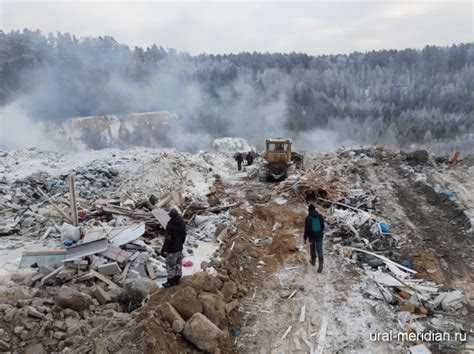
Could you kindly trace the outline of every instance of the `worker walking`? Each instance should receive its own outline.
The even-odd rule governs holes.
[[[249,151],[246,156],[247,165],[249,166],[253,164],[254,157],[252,151]]]
[[[182,251],[186,236],[186,226],[184,221],[176,209],[172,209],[169,213],[170,219],[166,227],[166,235],[163,247],[161,251],[161,255],[166,258],[167,282],[163,284],[163,287],[170,287],[178,284],[182,275],[182,260],[183,258]]]
[[[305,220],[304,237],[304,243],[308,238],[310,243],[310,249],[311,263],[314,267],[316,259],[316,253],[318,258],[318,273],[321,273],[323,269],[323,247],[324,225],[324,219],[322,215],[318,212],[313,204],[310,204],[308,208],[308,215]]]
[[[240,152],[238,152],[235,156],[235,160],[237,161],[238,171],[241,171],[242,167],[243,158],[243,154]]]

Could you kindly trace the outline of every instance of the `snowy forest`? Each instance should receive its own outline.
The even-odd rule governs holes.
[[[44,34],[39,31],[22,30],[7,33],[0,31],[0,106],[18,105],[34,120],[54,120],[82,116],[165,110],[177,113],[190,131],[204,131],[213,136],[240,136],[262,138],[262,134],[296,134],[317,129],[337,131],[342,138],[364,143],[383,143],[404,145],[418,143],[472,142],[474,134],[474,43],[458,44],[447,47],[427,46],[423,49],[385,50],[351,54],[313,56],[301,53],[244,53],[220,55],[203,54],[195,56],[158,46],[130,48],[111,37],[79,38],[66,33]]]

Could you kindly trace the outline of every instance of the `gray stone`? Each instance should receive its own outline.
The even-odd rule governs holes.
[[[65,332],[57,331],[55,333],[54,331],[53,337],[58,340],[64,340],[66,338],[66,334]]]
[[[45,354],[47,353],[41,343],[36,343],[38,344],[33,344],[26,347],[24,353],[27,354]]]
[[[239,304],[238,300],[233,300],[233,301],[225,305],[225,310],[227,314],[231,313],[233,310],[239,306]]]
[[[140,278],[131,279],[125,282],[125,291],[128,292],[136,292],[140,293],[143,297],[145,297],[153,291],[157,289],[158,288],[155,282],[147,278],[139,277]]]
[[[22,326],[15,326],[14,329],[14,333],[18,335],[22,333],[24,329],[24,327]]]
[[[217,326],[221,328],[221,326],[225,320],[226,314],[225,307],[225,303],[222,295],[218,295],[210,293],[201,293],[198,298],[203,305],[203,309],[202,313],[212,322]]]
[[[224,283],[222,288],[221,291],[224,296],[225,300],[230,301],[232,298],[237,292],[237,287],[234,281],[229,280]]]
[[[182,316],[186,320],[190,318],[195,313],[203,311],[203,306],[197,297],[197,294],[193,287],[188,286],[184,286],[186,287],[179,288],[172,297],[169,302]]]
[[[104,264],[98,266],[98,272],[105,275],[113,275],[121,273],[121,269],[117,263],[118,262],[112,262]]]
[[[175,333],[180,333],[183,331],[185,323],[184,319],[181,316],[176,310],[170,303],[167,302],[157,307],[157,316],[161,319],[166,321],[170,324],[172,328]]]
[[[93,292],[93,293],[99,304],[103,305],[108,303],[111,302],[111,297],[102,287],[98,286],[96,286]]]
[[[68,336],[75,335],[81,335],[81,324],[80,320],[75,319],[68,317],[65,321],[67,329]]]
[[[38,310],[31,306],[26,307],[28,316],[35,318],[42,319],[46,319],[46,316],[42,313],[38,311]]]
[[[0,339],[0,350],[3,351],[9,351],[10,347],[10,345],[6,342]]]
[[[69,287],[61,287],[58,291],[57,296],[56,294],[55,300],[57,305],[63,308],[68,308],[72,309],[76,311],[82,311],[89,308],[92,303],[92,298],[88,295]]]
[[[215,352],[218,347],[218,341],[224,337],[224,333],[206,317],[201,313],[195,313],[186,323],[184,329],[183,334],[186,339],[197,347],[201,350],[208,352]]]

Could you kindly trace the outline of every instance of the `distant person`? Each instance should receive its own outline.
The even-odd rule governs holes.
[[[252,151],[251,151],[247,153],[246,157],[247,165],[249,166],[253,164],[254,158]]]
[[[166,227],[166,232],[165,241],[160,254],[166,258],[167,282],[163,284],[163,287],[167,288],[178,284],[182,276],[182,261],[183,257],[182,252],[186,236],[186,226],[184,221],[176,209],[172,209],[169,213],[170,219]]]
[[[323,247],[324,225],[324,219],[322,215],[318,212],[313,204],[310,204],[308,208],[308,215],[305,220],[304,237],[304,243],[308,238],[310,243],[310,249],[311,263],[314,267],[316,259],[316,253],[318,258],[318,273],[321,273],[323,269]]]
[[[241,171],[242,169],[242,165],[243,159],[244,161],[243,154],[240,152],[238,152],[235,156],[235,160],[237,161],[238,171]]]

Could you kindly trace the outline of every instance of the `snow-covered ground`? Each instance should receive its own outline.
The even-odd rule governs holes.
[[[125,150],[115,149],[91,150],[76,152],[62,152],[43,151],[36,149],[25,149],[0,153],[0,181],[5,187],[0,192],[0,205],[6,206],[15,192],[7,186],[39,173],[48,173],[48,179],[53,180],[65,175],[95,169],[103,170],[112,169],[118,173],[118,186],[116,190],[107,191],[110,197],[120,197],[126,194],[153,195],[159,198],[168,192],[179,191],[185,196],[201,202],[207,202],[207,196],[217,174],[225,179],[232,178],[235,167],[232,157],[219,153],[199,152],[195,154],[184,153],[166,149],[134,148]],[[32,233],[19,235],[0,236],[0,269],[4,275],[15,270],[24,251],[62,247],[60,240],[49,237],[44,241],[38,240],[43,232],[33,228]],[[193,255],[188,255],[194,264],[194,272],[202,261],[208,261],[217,247],[214,241],[215,223],[222,223],[222,215],[218,220],[210,219],[208,228],[195,229],[191,227],[188,243],[192,244],[197,236],[207,242],[199,241]],[[92,186],[87,188],[97,200],[105,191]],[[2,213],[0,217],[0,223],[8,224],[10,220]],[[78,189],[85,188],[77,184]],[[95,200],[87,200],[89,204]]]

